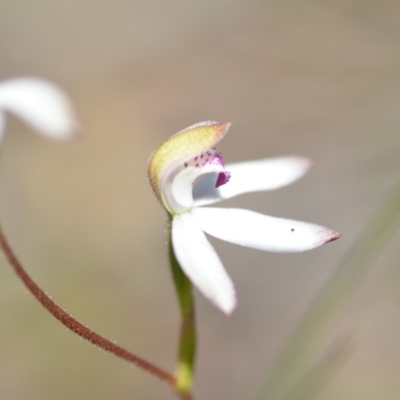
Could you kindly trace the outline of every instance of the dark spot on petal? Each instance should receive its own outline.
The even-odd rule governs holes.
[[[296,230],[293,228],[291,228],[291,232],[294,232]]]
[[[185,169],[186,168],[188,167],[188,163],[186,161],[184,164]]]

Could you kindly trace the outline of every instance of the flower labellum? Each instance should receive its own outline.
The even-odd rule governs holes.
[[[68,98],[60,88],[45,80],[27,77],[12,79],[0,83],[0,140],[4,136],[5,118],[4,112],[8,111],[16,115],[22,119],[41,134],[52,139],[61,140],[67,140],[79,137],[79,130],[77,121],[71,104]]]
[[[183,271],[196,287],[217,307],[227,314],[232,313],[236,306],[235,288],[216,252],[205,236],[204,232],[210,235],[229,242],[261,250],[276,252],[299,252],[309,250],[339,238],[340,234],[328,228],[309,223],[266,216],[246,209],[201,207],[248,192],[271,190],[290,184],[304,175],[312,164],[308,159],[295,156],[280,157],[225,165],[222,155],[214,148],[226,134],[230,124],[226,123],[208,121],[193,125],[171,137],[153,155],[149,164],[149,178],[156,196],[172,217],[172,243],[175,255]]]

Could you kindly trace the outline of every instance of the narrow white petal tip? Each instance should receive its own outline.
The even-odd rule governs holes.
[[[75,120],[75,121],[73,124],[71,132],[70,132],[68,137],[65,139],[70,140],[81,140],[84,136],[84,128],[83,130],[82,125],[79,120]]]
[[[8,111],[15,114],[44,136],[57,140],[71,140],[79,138],[81,130],[74,113],[72,105],[68,97],[60,88],[45,80],[34,78],[20,78],[8,80],[0,84],[0,110]]]
[[[321,239],[322,243],[320,244],[324,244],[335,241],[341,237],[342,235],[342,234],[327,228],[321,230]]]
[[[217,307],[224,313],[228,316],[231,316],[235,310],[238,304],[236,292],[234,292],[229,301],[230,302],[224,302],[226,303],[220,305],[216,304]]]
[[[293,156],[293,160],[297,162],[299,166],[300,166],[306,171],[311,167],[313,166],[315,162],[311,159],[306,157],[297,156]]]
[[[228,316],[232,315],[235,310],[236,310],[238,302],[236,291],[233,284],[232,284],[229,290],[224,290],[226,291],[221,290],[217,293],[212,296],[207,296],[211,303],[218,309]]]
[[[214,306],[224,313],[225,315],[230,316],[235,310],[237,306],[238,301],[237,300],[237,296],[234,288],[232,286],[231,291],[225,291],[224,293],[222,289],[219,293],[215,293],[212,295],[206,295],[206,296]]]

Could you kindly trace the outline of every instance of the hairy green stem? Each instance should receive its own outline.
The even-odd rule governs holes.
[[[178,354],[178,358],[175,372],[176,380],[176,388],[183,396],[189,396],[184,398],[189,399],[192,391],[194,375],[194,368],[196,352],[196,330],[195,319],[194,300],[192,290],[192,285],[190,281],[183,272],[175,256],[172,244],[171,230],[172,222],[170,219],[168,227],[168,247],[170,264],[179,303],[182,321],[181,327]]]

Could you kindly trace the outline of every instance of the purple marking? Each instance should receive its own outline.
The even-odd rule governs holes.
[[[189,167],[202,168],[208,165],[220,166],[224,167],[224,161],[220,152],[217,151],[213,148],[194,157],[190,160],[184,163],[185,168]],[[215,187],[217,188],[229,182],[231,175],[228,171],[219,172],[215,183]]]
[[[220,172],[217,178],[217,180],[215,186],[217,188],[229,182],[231,175],[228,171],[223,171],[225,172]]]
[[[224,165],[222,157],[218,154],[215,154],[211,161],[212,164],[217,165]]]

